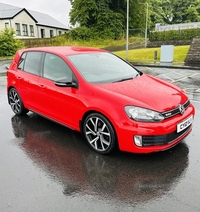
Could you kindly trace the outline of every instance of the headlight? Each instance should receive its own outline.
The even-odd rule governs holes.
[[[144,108],[132,106],[127,106],[126,105],[125,110],[128,116],[132,119],[137,120],[135,121],[152,122],[158,122],[163,120],[164,119],[163,115],[155,111],[146,109]]]

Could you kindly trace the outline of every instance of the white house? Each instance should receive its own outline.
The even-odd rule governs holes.
[[[16,36],[16,38],[47,38],[66,33],[69,29],[66,26],[50,16],[46,14],[14,6],[6,4],[0,3],[0,30],[5,29],[5,27],[12,28],[14,28]]]

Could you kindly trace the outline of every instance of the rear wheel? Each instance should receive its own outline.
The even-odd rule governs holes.
[[[24,106],[24,105],[20,97],[20,96],[15,88],[11,88],[9,91],[8,96],[9,102],[11,107],[13,111],[16,115],[22,115],[27,113],[28,111]]]
[[[114,130],[108,119],[101,115],[102,114],[95,113],[91,113],[93,114],[88,115],[85,120],[83,126],[83,132],[86,139],[89,145],[97,152],[103,154],[107,154],[111,152],[112,152],[116,145],[116,138]]]

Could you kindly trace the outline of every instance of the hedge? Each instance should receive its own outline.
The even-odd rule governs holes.
[[[200,28],[193,28],[191,29],[176,30],[160,31],[151,31],[149,35],[149,41],[159,41],[176,40],[191,40],[195,37],[196,37],[200,36]]]

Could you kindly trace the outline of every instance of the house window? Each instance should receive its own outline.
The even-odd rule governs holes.
[[[28,28],[26,24],[22,24],[23,32],[23,36],[28,36]]]
[[[63,34],[62,33],[62,31],[58,31],[59,35]]]
[[[15,23],[16,36],[17,35],[21,35],[20,24],[19,23]]]
[[[54,31],[52,30],[50,30],[50,37],[54,37]]]
[[[7,21],[5,24],[5,28],[9,28],[9,23]]]
[[[30,25],[30,36],[33,37],[34,37],[34,29],[33,25]]]
[[[41,29],[41,38],[45,38],[45,29]]]

